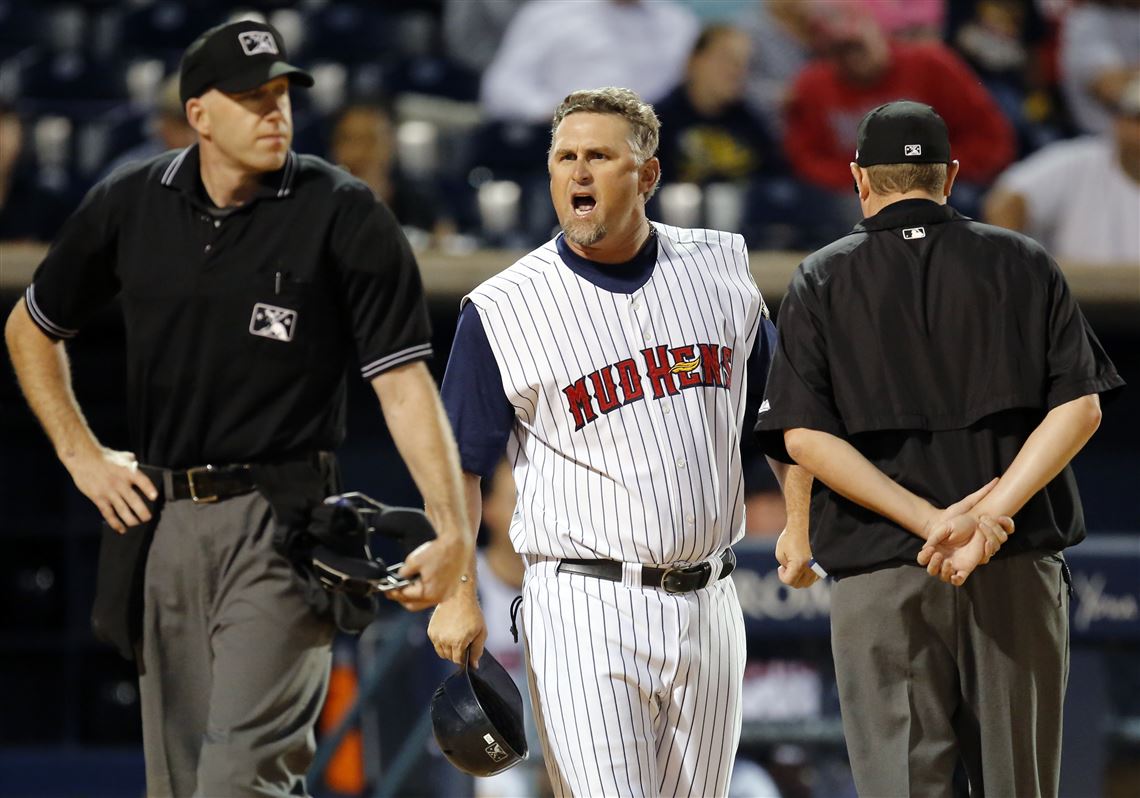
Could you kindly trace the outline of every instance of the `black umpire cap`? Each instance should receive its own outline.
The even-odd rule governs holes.
[[[184,107],[188,99],[199,96],[213,87],[228,93],[238,93],[250,90],[277,77],[288,76],[291,82],[304,87],[312,87],[314,80],[310,74],[286,62],[287,55],[281,34],[271,25],[250,20],[243,20],[217,26],[206,31],[189,46],[182,58],[180,68],[180,98]]]
[[[866,114],[858,126],[855,162],[861,167],[906,163],[951,163],[949,135],[944,120],[930,105],[903,100],[883,104]]]

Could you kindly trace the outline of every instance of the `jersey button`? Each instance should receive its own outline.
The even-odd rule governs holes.
[[[212,249],[212,245],[211,244],[207,244],[204,248],[204,252],[208,254],[209,253],[210,253]]]
[[[695,517],[692,515],[685,515],[685,523],[692,526],[695,522]]]
[[[639,311],[641,308],[641,304],[639,300],[634,300],[631,305],[632,311]]]
[[[671,409],[669,405],[664,405],[662,409],[663,415],[667,415],[671,413]]]
[[[683,457],[678,459],[677,457],[676,464],[679,469],[684,469],[686,466],[686,461]]]
[[[213,224],[215,228],[219,228],[221,224],[221,220],[215,220]]]

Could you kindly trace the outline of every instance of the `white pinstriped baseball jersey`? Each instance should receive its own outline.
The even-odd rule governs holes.
[[[743,534],[743,484],[739,447],[746,392],[746,362],[766,307],[750,274],[744,238],[712,230],[690,230],[652,223],[658,239],[658,258],[649,281],[631,294],[607,292],[565,267],[553,240],[474,289],[465,300],[476,305],[516,420],[506,449],[520,494],[510,534],[519,553],[561,557],[598,558],[657,564],[700,561],[723,549]]]

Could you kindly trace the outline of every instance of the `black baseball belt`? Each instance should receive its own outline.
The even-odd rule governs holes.
[[[252,466],[245,464],[233,464],[220,466],[208,465],[181,470],[173,470],[161,469],[162,475],[163,492],[167,501],[190,500],[196,503],[210,503],[248,493],[256,489]]]
[[[709,584],[712,571],[710,563],[706,561],[692,565],[676,567],[660,567],[645,565],[641,566],[641,584],[645,587],[660,588],[669,593],[683,593],[702,589]],[[603,559],[561,559],[557,567],[557,573],[577,574],[620,583],[623,579],[623,562]],[[718,580],[728,576],[736,567],[736,555],[729,547],[720,556],[721,568]]]

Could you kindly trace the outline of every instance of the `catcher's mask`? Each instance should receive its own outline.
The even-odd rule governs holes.
[[[490,653],[484,651],[477,669],[469,669],[467,661],[470,655],[468,651],[464,664],[438,687],[431,701],[430,714],[436,740],[442,752],[455,767],[468,774],[483,777],[498,774],[510,768],[528,756],[528,747],[524,729],[522,697],[512,678]]]
[[[405,562],[388,564],[381,558],[373,556],[369,542],[370,535],[376,534],[396,541],[406,555],[422,544],[435,538],[434,529],[423,510],[387,506],[359,492],[351,492],[328,497],[312,511],[308,531],[315,541],[311,554],[312,565],[321,582],[327,589],[365,596],[405,587],[417,578],[404,579],[396,575]]]

